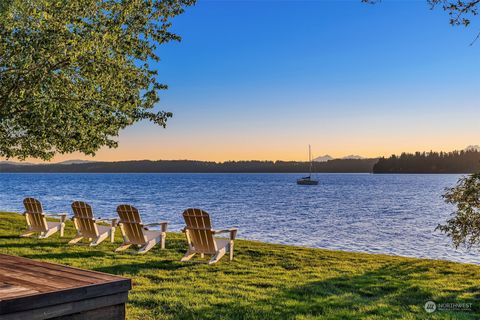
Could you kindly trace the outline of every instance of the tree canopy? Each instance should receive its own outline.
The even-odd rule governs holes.
[[[101,146],[116,147],[119,130],[143,119],[150,120],[164,127],[172,113],[164,111],[154,112],[153,108],[159,100],[159,90],[168,88],[156,80],[157,71],[152,68],[152,63],[159,60],[155,49],[159,46],[170,41],[179,41],[181,37],[170,31],[172,18],[184,12],[186,7],[194,4],[195,0],[2,0],[0,4],[0,157],[23,159],[33,157],[48,160],[56,153],[68,153],[78,151],[92,156]]]

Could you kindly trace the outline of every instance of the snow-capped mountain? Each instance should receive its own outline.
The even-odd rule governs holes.
[[[340,159],[363,159],[365,158],[359,155],[347,155],[349,156],[345,156]]]
[[[465,151],[475,151],[480,152],[480,145],[471,145],[466,148],[465,147]]]
[[[313,161],[318,162],[325,162],[335,159],[329,155],[323,155],[325,156],[320,156],[314,159],[313,160]]]

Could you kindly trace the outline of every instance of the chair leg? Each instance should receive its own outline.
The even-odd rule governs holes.
[[[113,244],[114,241],[115,235],[115,229],[116,231],[115,227],[112,227],[110,231],[110,240]]]
[[[157,239],[153,239],[149,241],[142,247],[140,249],[137,253],[139,254],[143,254],[147,252],[152,248],[158,243]]]
[[[233,260],[234,252],[234,241],[230,241],[229,250],[229,256],[231,262]]]
[[[215,255],[213,256],[209,262],[209,264],[213,264],[217,262],[225,255],[226,251],[225,247],[217,251]]]
[[[96,246],[106,239],[108,236],[109,235],[107,231],[106,233],[101,234],[100,236],[96,238],[93,242],[90,243],[90,246]]]
[[[165,245],[166,233],[162,233],[161,236],[161,240],[160,238],[161,244],[161,249],[165,249]]]
[[[180,261],[183,262],[185,262],[191,259],[196,253],[197,252],[194,252],[189,249],[186,253],[182,258]]]
[[[62,222],[60,226],[60,237],[63,237],[64,235],[65,223]]]
[[[123,224],[119,224],[120,229],[123,240],[124,243],[128,243],[128,237],[127,237],[124,229]]]
[[[20,237],[29,237],[31,236],[36,232],[28,231],[20,235]]]
[[[47,238],[52,235],[58,231],[58,227],[56,227],[51,229],[50,229],[45,232],[42,232],[39,237],[39,239],[43,239]]]
[[[118,252],[123,251],[129,248],[132,244],[128,243],[123,243],[121,246],[116,249],[115,248],[115,252]]]
[[[78,236],[68,242],[68,244],[72,245],[75,244],[76,244],[83,239],[83,236],[79,235]]]

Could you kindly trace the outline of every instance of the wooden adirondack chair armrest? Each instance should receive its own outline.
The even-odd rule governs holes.
[[[65,222],[67,219],[67,214],[61,213],[63,214],[45,214],[46,217],[60,217],[60,221],[63,222]]]
[[[67,214],[59,214],[45,213],[44,215],[48,217],[56,217],[67,216]]]
[[[161,231],[166,233],[167,229],[168,222],[160,222],[158,223],[152,223],[144,225],[146,227],[157,226],[161,226]],[[145,228],[145,229],[149,230],[146,228]]]
[[[111,217],[102,218],[98,217],[100,218],[95,219],[95,222],[101,222],[106,224],[110,224],[113,228],[114,227],[118,224],[117,221],[119,219],[115,218],[109,218]]]
[[[214,235],[217,234],[226,233],[230,233],[230,240],[235,240],[237,232],[238,232],[238,228],[230,228],[228,229],[216,230],[212,230],[212,232]]]

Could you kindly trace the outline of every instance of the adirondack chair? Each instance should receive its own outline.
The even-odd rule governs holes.
[[[108,221],[94,218],[93,211],[90,205],[81,201],[74,201],[71,206],[74,214],[72,219],[77,231],[77,236],[68,243],[71,244],[76,244],[84,238],[90,239],[90,246],[95,246],[99,244],[107,238],[110,237],[110,241],[114,243],[115,229],[117,219],[110,219],[110,226],[102,225],[98,223],[108,223]]]
[[[209,262],[211,264],[218,262],[225,254],[228,251],[230,255],[230,261],[233,260],[234,241],[238,230],[237,228],[233,228],[221,230],[213,230],[210,219],[209,214],[201,209],[189,208],[182,213],[186,224],[186,227],[182,230],[186,235],[189,249],[181,260],[183,262],[190,260],[195,254],[199,253],[203,259],[204,254],[213,255]],[[213,236],[222,233],[230,233],[230,239],[224,239],[216,238]]]
[[[122,245],[115,250],[117,252],[128,249],[131,245],[136,245],[140,247],[137,253],[142,254],[147,252],[159,242],[161,245],[161,249],[165,249],[165,241],[168,222],[153,223],[149,224],[143,224],[138,211],[134,206],[124,204],[117,207],[117,212],[120,218],[119,224],[124,241]],[[161,226],[161,231],[148,230],[148,228],[153,226]]]
[[[28,229],[26,232],[21,235],[21,237],[28,237],[36,233],[39,233],[38,239],[42,239],[47,238],[52,235],[58,231],[60,231],[60,237],[63,237],[66,217],[66,214],[46,214],[43,210],[41,202],[33,198],[25,198],[23,202],[24,204],[25,210],[24,214],[25,216]],[[59,221],[47,221],[46,217],[60,217]]]

